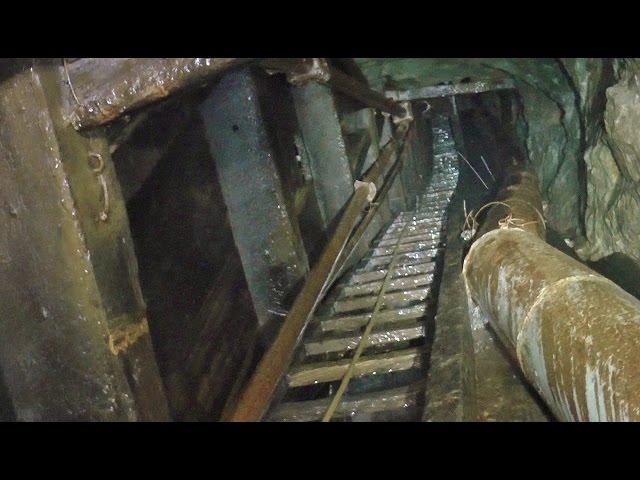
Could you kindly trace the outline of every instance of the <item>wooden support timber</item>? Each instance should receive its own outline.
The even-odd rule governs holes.
[[[363,376],[380,371],[400,371],[418,367],[423,364],[427,357],[426,350],[418,348],[410,348],[394,351],[370,355],[361,359],[355,364],[354,377]],[[287,374],[288,387],[295,387],[311,385],[321,382],[328,382],[340,380],[348,370],[351,359],[345,359],[340,361],[311,363],[293,369]]]
[[[65,62],[66,80],[70,87],[69,96],[71,101],[66,106],[66,116],[72,122],[76,129],[93,128],[110,122],[125,114],[156,101],[163,99],[184,88],[202,83],[233,68],[253,60],[249,58],[152,58],[148,59],[134,58],[83,58],[71,63]]]
[[[0,367],[18,420],[168,420],[168,411],[149,336],[145,308],[137,278],[137,266],[124,205],[106,143],[101,135],[81,136],[63,119],[62,104],[66,84],[61,63],[17,61],[11,64],[0,85],[0,199],[2,224],[0,238]]]
[[[273,140],[267,128],[260,102],[265,92],[260,89],[263,73],[248,66],[228,73],[214,88],[200,108],[206,127],[208,140],[227,208],[235,242],[242,261],[245,276],[266,343],[274,336],[290,304],[290,296],[308,270],[308,261],[298,226],[285,199],[285,191],[279,172]]]
[[[324,250],[317,264],[311,271],[301,291],[296,298],[275,340],[262,358],[246,388],[241,395],[235,410],[230,419],[232,421],[259,421],[266,412],[280,380],[285,373],[291,359],[298,340],[326,288],[327,280],[330,276],[349,236],[369,201],[370,189],[364,184],[356,189],[343,214],[333,236]]]
[[[123,58],[83,58],[70,62],[60,59],[65,68],[65,79],[69,86],[69,101],[65,106],[65,117],[79,130],[107,124],[126,114],[171,95],[185,88],[202,84],[234,68],[256,60],[252,58],[177,58],[155,59]],[[400,105],[339,70],[331,68],[326,82],[331,88],[368,106],[402,117],[405,111]],[[277,58],[260,60],[266,68],[303,76],[311,75],[315,80],[312,61],[317,59],[292,59]]]
[[[557,418],[566,421],[640,421],[640,301],[609,280],[545,243],[541,201],[535,176],[526,172],[509,175],[505,189],[497,204],[489,212],[481,233],[487,232],[474,242],[465,260],[463,271],[472,314],[482,314],[517,359],[524,374],[540,394]]]
[[[462,83],[424,87],[420,88],[405,90],[389,90],[385,92],[386,96],[397,101],[410,101],[458,95],[471,94],[475,94],[499,90],[507,90],[516,88],[513,80],[507,78],[499,80],[485,80],[467,83]]]
[[[337,69],[330,67],[324,59],[299,58],[276,58],[261,60],[260,64],[265,68],[286,73],[292,83],[297,84],[313,81],[327,84],[334,90],[351,98],[368,107],[374,108],[398,117],[404,117],[406,113],[405,109],[397,102],[388,98],[359,81]]]
[[[372,108],[364,108],[353,112],[344,114],[341,119],[341,127],[346,137],[359,138],[358,144],[353,146],[354,152],[350,155],[352,168],[355,178],[359,177],[370,168],[377,158],[379,153],[380,147],[379,128],[377,122],[377,118],[376,110]]]
[[[325,85],[313,82],[293,87],[293,97],[299,126],[306,151],[313,180],[313,184],[325,229],[329,227],[347,202],[353,191],[353,178],[340,125],[340,121],[331,90]]]

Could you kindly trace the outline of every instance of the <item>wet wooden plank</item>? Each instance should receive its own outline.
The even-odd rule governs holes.
[[[379,247],[373,248],[372,257],[391,255],[394,251],[398,253],[407,253],[425,250],[433,249],[439,246],[440,242],[437,240],[433,240],[429,239],[429,240],[403,244],[395,246]]]
[[[357,329],[364,326],[368,322],[371,317],[371,313],[361,315],[339,316],[326,319],[320,321],[320,327],[323,332],[338,331],[348,331]],[[386,310],[379,312],[376,318],[376,323],[380,325],[397,323],[406,320],[422,318],[426,313],[428,306],[424,304],[393,310]]]
[[[354,396],[343,400],[335,412],[333,418],[338,419],[347,417],[356,412],[360,415],[368,415],[386,412],[391,412],[419,406],[424,396],[424,385],[421,381],[407,386],[384,391]],[[329,398],[299,402],[290,402],[279,405],[269,416],[269,421],[287,421],[306,422],[319,421],[324,414],[330,402]]]
[[[110,350],[119,357],[127,374],[140,417],[144,420],[169,420],[168,407],[149,332],[146,307],[138,277],[138,265],[130,230],[126,206],[111,156],[109,145],[104,130],[96,130],[89,134],[78,133],[64,118],[63,107],[68,86],[64,81],[64,70],[56,61],[42,61],[37,64],[36,71],[46,99],[55,137],[60,153],[63,167],[72,193],[77,220],[81,229],[106,314],[109,332],[108,343]]]
[[[392,238],[383,239],[376,245],[380,247],[399,244],[412,243],[420,241],[427,241],[428,239],[435,240],[439,240],[441,236],[440,231],[436,231],[427,234],[415,235],[408,236],[401,239],[398,243],[398,237]]]
[[[354,366],[354,377],[358,377],[380,373],[389,373],[422,367],[425,356],[425,351],[416,347],[397,351],[362,357]],[[351,360],[346,359],[332,362],[322,362],[305,364],[291,370],[287,377],[288,387],[297,387],[310,385],[318,383],[340,380],[349,368]]]
[[[235,67],[253,60],[248,58],[85,58],[67,64],[65,81],[71,85],[66,106],[66,116],[77,129],[91,128],[106,124],[127,113],[164,98],[187,87],[200,84]]]
[[[410,290],[429,285],[433,282],[433,274],[423,274],[411,276],[394,278],[390,281],[386,291],[391,292],[399,290]],[[341,294],[342,298],[352,297],[366,295],[375,295],[379,293],[383,284],[383,280],[362,284],[344,286]]]
[[[82,214],[71,190],[65,155],[56,135],[56,127],[40,75],[30,62],[12,62],[0,82],[0,245],[0,358],[3,376],[18,420],[42,421],[83,420],[137,420],[139,416],[121,358],[112,348],[109,311],[98,281],[93,256],[79,218]]]
[[[430,287],[423,287],[410,290],[384,294],[381,304],[382,308],[398,308],[405,307],[414,302],[421,302],[427,299],[430,293]],[[340,313],[345,313],[363,310],[372,309],[376,304],[378,297],[377,296],[365,296],[340,299],[334,305],[335,312]]]
[[[435,268],[435,262],[426,262],[412,265],[407,265],[396,268],[392,273],[392,278],[399,277],[416,275],[426,273],[432,273]],[[357,284],[380,280],[384,278],[387,270],[383,268],[371,271],[359,270],[351,277],[351,284]]]
[[[398,264],[403,266],[419,264],[431,261],[437,256],[439,249],[436,248],[417,252],[410,252],[398,256]],[[384,255],[386,256],[373,257],[367,262],[364,268],[367,269],[374,269],[388,266],[394,257],[390,255]]]
[[[425,336],[425,327],[422,323],[414,326],[399,328],[392,328],[388,330],[376,332],[372,333],[366,340],[366,347],[381,346],[386,346],[401,342],[414,340]],[[304,346],[305,352],[308,356],[347,351],[357,348],[361,335],[353,335],[337,338],[333,338],[307,342]]]

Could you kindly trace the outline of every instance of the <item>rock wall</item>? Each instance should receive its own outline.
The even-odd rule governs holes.
[[[608,76],[614,83],[607,88],[601,88],[601,92],[593,88],[586,98],[590,101],[597,100],[598,95],[604,93],[603,109],[586,116],[587,130],[592,132],[587,136],[588,143],[584,158],[587,174],[587,201],[585,215],[585,237],[577,246],[576,251],[581,258],[588,260],[597,260],[617,252],[627,255],[636,262],[640,264],[640,141],[640,60],[618,60],[608,67]]]
[[[552,226],[564,235],[575,235],[580,229],[580,214],[584,200],[584,189],[580,188],[579,162],[581,151],[580,116],[572,81],[559,59],[511,59],[491,58],[487,59],[359,59],[358,63],[374,88],[412,88],[452,81],[509,78],[514,80],[520,94],[521,101],[524,139],[530,159],[539,176],[545,202],[545,213]]]
[[[551,227],[563,236],[575,241],[577,254],[584,260],[595,261],[614,253],[623,253],[640,265],[640,149],[640,65],[640,60],[584,59],[358,59],[358,63],[374,88],[412,88],[444,82],[509,77],[515,81],[521,104],[521,132],[532,164],[538,174],[545,205],[545,214]]]

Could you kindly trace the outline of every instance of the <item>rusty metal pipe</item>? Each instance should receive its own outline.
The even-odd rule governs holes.
[[[512,177],[515,182],[504,192],[502,201],[511,205],[512,209],[499,205],[490,210],[481,233],[485,232],[472,246],[464,262],[463,272],[472,315],[482,315],[517,359],[522,371],[558,419],[566,421],[640,421],[640,302],[614,283],[544,242],[544,232],[539,215],[541,208],[535,177],[529,174],[520,174]],[[530,223],[523,228],[497,228],[497,221],[508,213]]]
[[[300,292],[297,296],[275,340],[260,361],[249,382],[240,397],[237,405],[230,417],[229,421],[260,421],[266,413],[280,381],[291,362],[296,346],[317,306],[324,296],[344,259],[345,248],[355,229],[361,222],[363,213],[375,194],[371,188],[371,184],[384,188],[384,175],[394,166],[389,161],[394,157],[386,148],[362,180],[357,186],[347,205],[333,234],[316,265],[311,270]],[[398,127],[404,129],[406,125]]]

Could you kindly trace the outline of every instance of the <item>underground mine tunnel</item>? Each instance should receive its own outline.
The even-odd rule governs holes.
[[[632,59],[568,58],[68,58],[0,59],[0,416],[5,421],[425,421],[635,421],[640,419],[640,215],[640,61]]]

